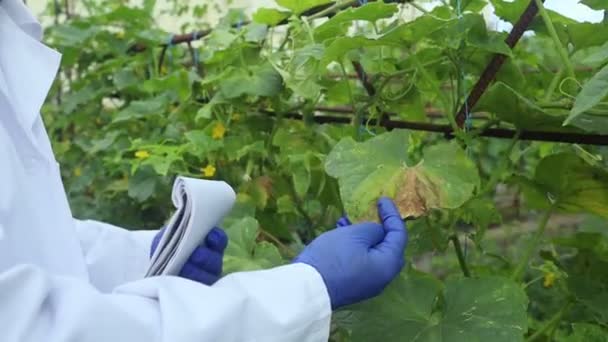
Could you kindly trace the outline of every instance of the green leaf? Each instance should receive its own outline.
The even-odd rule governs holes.
[[[151,197],[154,193],[156,189],[156,178],[157,176],[148,169],[143,168],[138,170],[129,180],[128,189],[128,195],[132,198],[137,199],[139,202],[143,202]]]
[[[314,8],[318,6],[325,5],[330,3],[333,1],[323,0],[276,0],[277,4],[281,6],[290,10],[296,14],[300,14],[310,9]]]
[[[204,104],[197,112],[196,117],[195,115],[195,120],[206,119],[211,119],[213,116],[213,111],[216,105],[222,104],[226,103],[226,102],[221,93],[216,93],[211,99],[208,103]]]
[[[73,90],[67,94],[64,100],[63,106],[63,110],[64,114],[68,114],[72,113],[77,110],[80,106],[100,97],[109,89],[102,87],[98,86],[100,84],[92,83],[82,88],[77,90]]]
[[[396,42],[400,40],[413,43],[418,42],[444,29],[445,26],[457,24],[457,20],[452,19],[452,12],[450,8],[446,6],[438,6],[431,11],[429,15],[421,16],[412,21],[388,31],[383,37],[385,39]]]
[[[51,34],[55,43],[64,46],[72,46],[76,47],[81,46],[84,42],[93,37],[100,31],[100,28],[94,26],[82,28],[72,25],[67,24],[63,24],[53,27]]]
[[[261,242],[257,243],[254,255],[255,260],[257,260],[257,263],[261,265],[262,269],[267,269],[273,267],[279,266],[284,263],[284,261],[277,247],[274,245],[266,241]]]
[[[608,64],[597,73],[586,83],[584,85],[581,91],[577,96],[573,107],[568,118],[566,119],[565,124],[568,124],[575,118],[599,104],[602,100],[608,96]]]
[[[605,117],[597,115],[587,114],[582,114],[575,118],[571,123],[573,127],[563,127],[563,121],[566,117],[566,110],[545,110],[529,99],[506,84],[501,82],[498,82],[491,87],[478,103],[474,110],[490,112],[502,120],[513,124],[521,129],[567,132],[576,132],[580,129],[591,132],[603,134],[608,133],[608,116]]]
[[[460,7],[461,11],[468,11],[477,12],[481,11],[485,6],[486,8],[487,2],[484,0],[450,0],[450,5],[455,9],[459,8],[458,7],[458,2],[460,2]]]
[[[513,124],[521,129],[535,129],[540,130],[561,131],[568,130],[561,126],[565,116],[550,114],[534,103],[534,102],[504,83],[498,82],[490,88],[475,108],[477,110],[490,112],[498,116],[500,119]]]
[[[272,193],[272,179],[267,176],[260,176],[250,182],[246,183],[243,187],[243,191],[247,192],[251,197],[254,202],[258,208],[263,209],[267,206],[268,201]]]
[[[185,101],[190,97],[193,80],[189,77],[189,73],[184,69],[173,72],[166,76],[144,81],[141,85],[141,89],[151,95],[161,94],[165,94],[169,95],[173,98],[178,99],[181,101]]]
[[[579,66],[589,67],[594,68],[600,67],[608,62],[608,42],[600,46],[596,46],[585,49],[580,50],[575,53],[572,58],[573,63]]]
[[[447,249],[449,240],[448,231],[438,226],[440,225],[425,218],[414,220],[408,220],[407,224],[408,234],[408,245],[406,251],[406,255],[408,258],[415,257],[431,252],[439,251],[443,252]]]
[[[448,337],[441,340],[464,341],[469,341],[474,338],[481,340],[504,341],[512,341],[523,340],[523,335],[527,330],[527,308],[528,300],[522,287],[506,278],[494,277],[487,278],[454,280],[446,282],[444,315],[442,324],[440,323],[442,336]]]
[[[410,271],[408,275],[402,274],[390,284],[381,296],[349,308],[355,316],[353,320],[357,323],[352,327],[352,342],[365,341],[417,341],[417,337],[428,325],[433,316],[434,307],[438,296],[443,288],[443,284],[430,275]]]
[[[605,270],[608,265],[608,263],[596,263],[595,260],[586,260],[586,262],[581,262],[580,269],[576,270],[572,269],[569,272],[568,284],[571,293],[577,297],[578,301],[582,303],[591,311],[598,321],[604,322],[608,321],[608,286],[605,285],[608,280],[608,275]]]
[[[494,53],[502,54],[508,56],[512,56],[512,50],[506,43],[501,35],[497,33],[490,33],[486,32],[485,34],[470,34],[467,38],[467,42],[472,46],[487,52]]]
[[[206,39],[210,46],[213,46],[215,49],[220,50],[228,48],[233,42],[235,42],[238,37],[236,34],[232,33],[229,29],[221,28],[215,28],[209,35]]]
[[[415,273],[405,276],[401,276],[390,284],[382,295],[365,303],[352,307],[357,324],[352,327],[352,341],[408,341],[427,342],[444,341],[448,342],[489,341],[503,342],[522,341],[527,329],[527,307],[528,301],[525,293],[519,285],[505,278],[496,277],[450,280],[444,285],[429,275]]]
[[[480,14],[469,13],[465,15],[460,19],[451,21],[440,30],[433,34],[438,43],[456,49],[460,49],[460,37],[464,38],[468,44],[479,49],[492,53],[497,53],[512,57],[512,51],[506,43],[503,36],[495,32],[488,32],[486,25],[485,18]]]
[[[588,323],[573,323],[572,326],[573,333],[563,340],[565,341],[570,342],[608,342],[608,331],[607,331],[599,326]]]
[[[490,1],[494,8],[494,13],[501,19],[511,23],[515,23],[519,19],[526,9],[530,2],[526,0],[517,0],[513,1],[499,0],[490,0]]]
[[[254,22],[271,26],[275,26],[289,17],[291,13],[285,11],[281,11],[277,9],[267,8],[260,8],[253,14],[252,18]]]
[[[608,10],[608,3],[604,0],[581,0],[580,3],[584,4],[591,8],[595,10]]]
[[[124,68],[115,72],[112,78],[114,84],[118,90],[122,90],[126,88],[137,84],[140,80],[135,73],[133,69],[129,68]]]
[[[293,59],[287,70],[282,69],[276,65],[273,66],[282,77],[287,87],[293,91],[295,95],[300,96],[304,98],[313,100],[319,97],[322,87],[317,83],[319,76],[319,63],[324,53],[325,47],[321,44],[312,44],[304,47],[293,52]]]
[[[586,22],[580,23],[577,22],[567,25],[566,31],[570,42],[574,46],[575,50],[578,50],[594,46],[604,45],[606,42],[605,38],[608,34],[608,25],[605,23],[592,23]]]
[[[239,160],[244,157],[247,156],[259,155],[263,156],[267,155],[267,151],[263,141],[256,141],[256,142],[242,146],[242,142],[237,142],[239,145],[238,149],[233,151],[229,151],[226,149],[225,151],[228,157],[233,160]],[[229,137],[231,138],[226,138],[226,147],[228,147],[229,143],[233,142],[233,137]]]
[[[577,254],[562,261],[561,265],[568,274],[567,283],[570,293],[582,304],[587,308],[594,318],[601,322],[608,321],[608,264],[606,247],[608,242],[602,234],[594,233],[590,234],[586,233],[581,233],[569,238],[562,239],[558,239],[554,241],[558,246],[569,247],[573,247],[579,250]]]
[[[120,134],[120,131],[111,131],[105,134],[103,138],[99,139],[93,140],[91,146],[87,151],[87,153],[93,155],[99,152],[107,149],[113,144]]]
[[[595,255],[599,259],[605,262],[608,262],[608,239],[603,235],[599,233],[594,233],[580,232],[571,236],[562,238],[557,238],[553,240],[555,244],[559,245],[559,246],[575,248],[581,251],[589,252]],[[603,227],[607,230],[608,230],[608,227]]]
[[[300,196],[306,195],[311,183],[311,175],[310,164],[306,161],[303,163],[298,163],[291,166],[292,179],[296,193]]]
[[[202,158],[208,153],[219,150],[224,146],[221,140],[215,140],[204,131],[200,130],[195,130],[193,131],[189,131],[185,133],[186,139],[190,142],[192,146],[188,151]]]
[[[389,39],[373,39],[360,36],[353,37],[340,37],[332,41],[326,48],[325,53],[320,65],[325,66],[334,61],[338,61],[339,62],[343,60],[348,52],[355,49],[382,46],[391,46],[398,47],[401,45],[397,42]]]
[[[574,153],[560,153],[551,155],[541,160],[536,169],[533,184],[529,184],[523,188],[527,200],[535,206],[547,208],[552,202],[558,209],[568,212],[588,212],[604,217],[608,217],[608,171],[588,164]]]
[[[244,27],[246,32],[245,35],[245,41],[259,43],[265,40],[268,32],[268,29],[266,25],[255,23],[251,23]]]
[[[156,28],[151,28],[137,31],[135,35],[138,39],[142,40],[148,44],[161,44],[166,43],[166,34],[163,30]]]
[[[350,138],[343,139],[334,147],[326,160],[325,169],[330,176],[338,179],[342,198],[347,212],[354,221],[368,220],[376,217],[375,202],[380,196],[388,196],[394,199],[404,217],[418,217],[433,209],[451,209],[458,208],[468,200],[479,185],[479,177],[476,167],[466,156],[463,150],[454,143],[444,143],[428,147],[424,153],[424,160],[415,165],[408,165],[408,134],[404,131],[393,131],[373,138],[365,142],[359,143]]]
[[[295,206],[291,197],[287,195],[282,195],[284,196],[279,197],[276,202],[277,208],[277,212],[280,214],[288,214],[297,213],[297,210]]]
[[[154,169],[156,173],[160,175],[165,176],[169,173],[170,168],[174,162],[181,160],[181,156],[172,151],[161,155],[153,155],[148,158],[142,162],[142,165],[150,165]]]
[[[236,69],[223,80],[220,85],[220,90],[225,99],[231,99],[239,97],[244,95],[263,96],[269,97],[277,94],[283,89],[283,81],[281,76],[270,64],[263,64],[265,65],[252,67],[249,69]]]
[[[242,270],[242,267],[248,267],[252,257],[255,247],[255,243],[259,230],[257,221],[253,218],[248,217],[238,220],[229,227],[225,228],[225,230],[229,238],[229,243],[225,252],[224,268],[226,273]]]
[[[268,268],[276,266],[282,263],[282,258],[277,248],[273,245],[266,242],[259,244],[255,242],[259,233],[259,224],[254,218],[246,217],[234,222],[230,227],[226,228],[226,232],[229,238],[229,243],[224,256],[224,274],[240,271],[248,271]]]
[[[343,34],[353,21],[368,21],[373,23],[381,19],[389,18],[395,14],[398,10],[398,6],[395,4],[387,4],[381,1],[377,1],[355,8],[351,8],[340,12],[319,26],[314,31],[315,37],[319,42],[329,38],[338,37]]]
[[[230,227],[241,220],[247,218],[254,217],[256,212],[256,206],[251,197],[243,193],[238,193],[237,196],[236,201],[230,213],[226,216],[222,222],[221,227]]]
[[[502,223],[502,217],[493,200],[489,198],[475,198],[468,202],[462,209],[462,220],[473,225],[476,229],[474,238],[478,243],[482,240],[485,233],[490,226],[490,225]]]
[[[117,113],[112,122],[115,123],[133,120],[152,115],[162,115],[165,113],[166,109],[170,102],[170,97],[166,95],[163,95],[143,100],[133,101],[124,109]]]

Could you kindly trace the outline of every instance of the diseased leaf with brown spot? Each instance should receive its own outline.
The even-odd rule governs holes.
[[[348,215],[355,221],[377,220],[375,203],[380,196],[393,197],[403,217],[420,217],[435,209],[449,209],[458,208],[468,200],[479,183],[479,177],[476,167],[466,156],[463,150],[454,143],[444,143],[432,146],[425,150],[423,161],[413,166],[408,165],[407,148],[409,137],[407,131],[395,131],[377,136],[365,142],[358,143],[350,138],[344,139],[337,144],[327,158],[325,167],[328,174],[338,179],[342,199]]]

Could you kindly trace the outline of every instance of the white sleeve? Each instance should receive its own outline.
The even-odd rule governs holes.
[[[123,341],[192,342],[210,341],[235,342],[319,342],[328,340],[331,313],[328,295],[320,275],[312,267],[302,264],[294,264],[269,270],[231,274],[210,287],[176,277],[154,277],[122,285],[106,295],[82,279],[52,276],[33,266],[19,266],[0,274],[0,293],[2,297],[0,308],[0,321],[2,325],[2,340],[6,342],[20,341],[48,341],[53,342],[68,341],[91,342]]]
[[[79,238],[91,283],[101,291],[108,292],[122,284],[143,278],[149,265],[151,243],[153,238],[158,231],[131,231],[108,224],[96,221],[83,221],[75,219],[76,231]]]

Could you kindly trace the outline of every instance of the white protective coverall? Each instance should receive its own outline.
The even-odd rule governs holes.
[[[264,271],[230,274],[211,287],[176,277],[158,277],[141,279],[147,267],[151,240],[155,232],[131,232],[99,222],[75,220],[71,214],[56,162],[39,112],[58,69],[61,55],[40,43],[41,27],[20,0],[0,0],[0,341],[73,341],[77,342],[160,341],[182,342],[219,341],[258,341],[263,342],[324,341],[328,339],[331,311],[327,291],[319,273],[309,265],[295,264]]]

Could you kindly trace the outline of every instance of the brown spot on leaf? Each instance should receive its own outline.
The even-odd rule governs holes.
[[[417,218],[425,215],[431,210],[440,207],[440,193],[437,182],[432,180],[426,175],[420,172],[417,167],[406,169],[402,176],[402,181],[398,184],[398,188],[394,200],[403,217],[410,217]]]
[[[256,182],[265,190],[268,195],[272,194],[273,188],[273,181],[271,177],[267,176],[261,176],[256,179]]]
[[[434,179],[422,170],[420,166],[416,166],[407,169],[403,169],[403,172],[397,174],[386,182],[392,189],[386,188],[381,192],[380,196],[388,196],[392,198],[399,210],[402,218],[416,218],[424,216],[430,211],[434,209],[441,208],[441,198],[440,179]],[[368,207],[363,215],[355,218],[358,221],[378,221],[378,216],[375,202]]]

